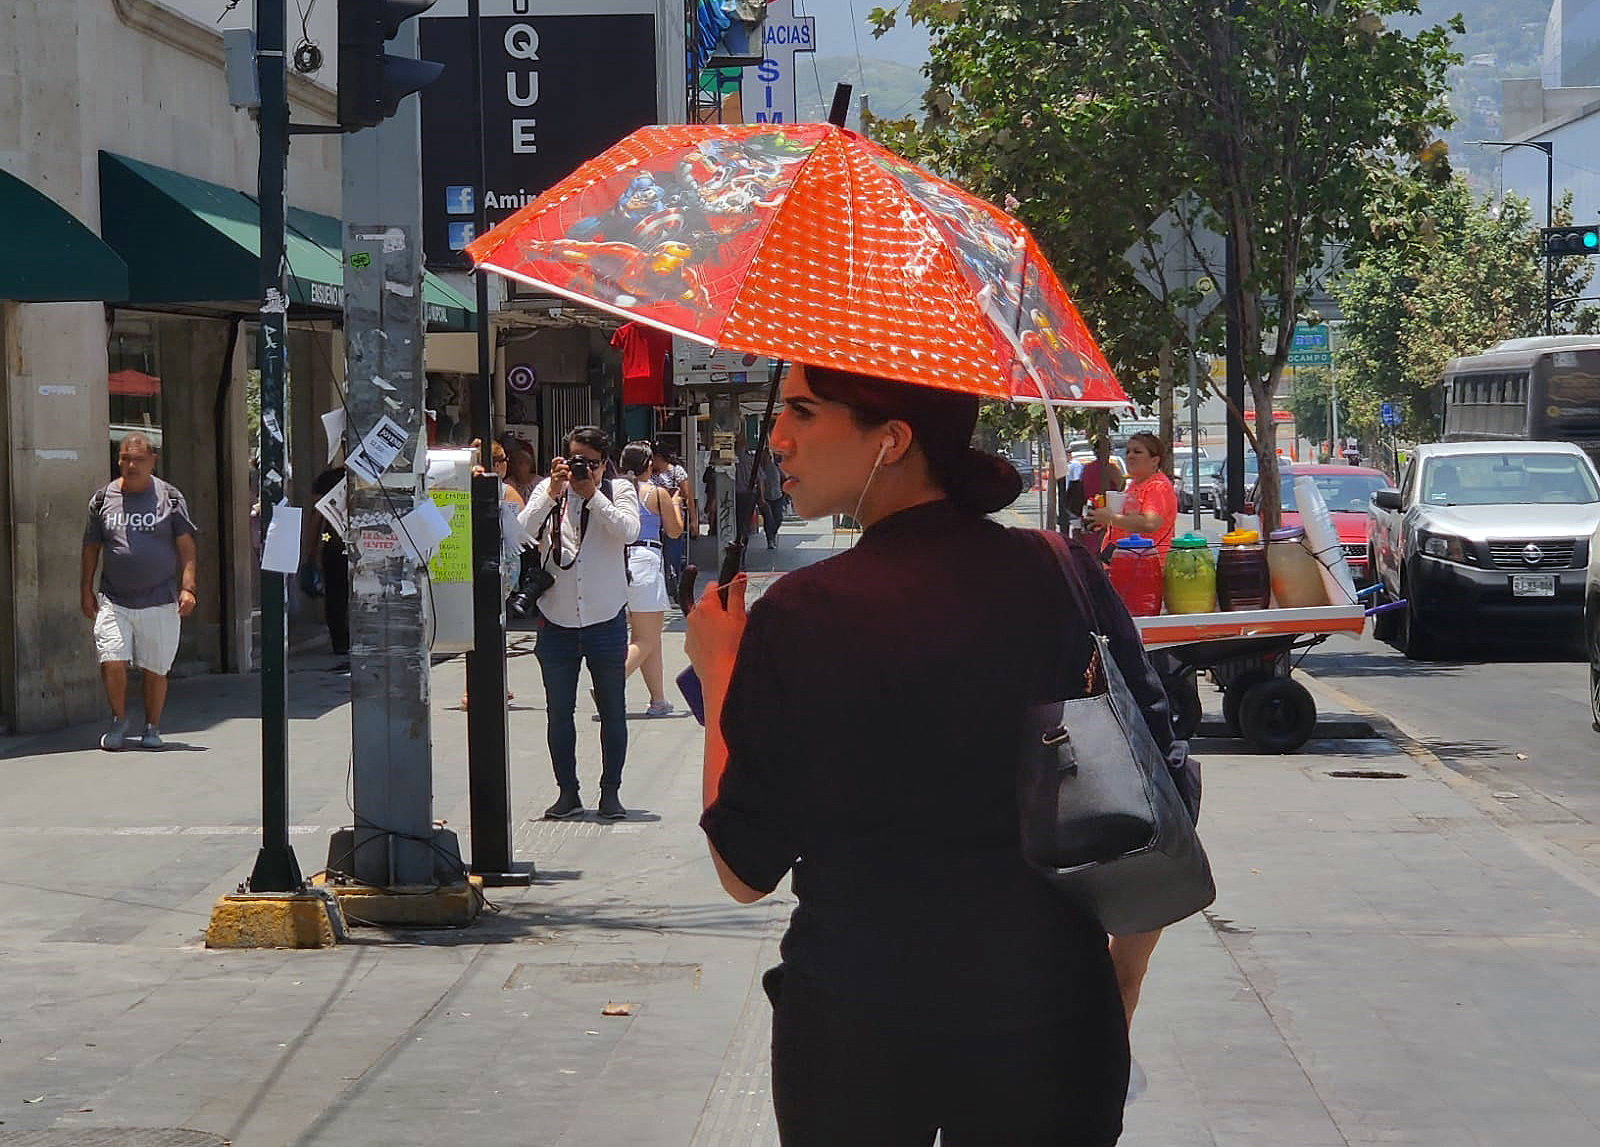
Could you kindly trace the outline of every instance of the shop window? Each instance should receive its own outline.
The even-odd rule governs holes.
[[[110,332],[108,350],[109,432],[108,476],[114,477],[117,472],[116,457],[122,437],[135,430],[145,432],[158,452],[161,448],[163,382],[161,360],[160,318],[118,314]]]

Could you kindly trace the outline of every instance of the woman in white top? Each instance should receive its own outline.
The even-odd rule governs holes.
[[[652,449],[648,442],[630,443],[622,452],[620,468],[633,483],[640,501],[640,532],[637,540],[628,547],[628,606],[630,637],[625,670],[627,676],[640,669],[651,699],[645,713],[652,717],[667,715],[673,708],[665,696],[662,656],[662,635],[665,613],[669,604],[664,573],[662,539],[681,537],[684,527],[677,495],[649,481]]]

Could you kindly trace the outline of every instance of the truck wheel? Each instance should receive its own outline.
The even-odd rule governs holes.
[[[1235,679],[1225,687],[1222,703],[1222,711],[1225,723],[1231,733],[1236,736],[1241,735],[1240,713],[1244,696],[1253,686],[1272,679],[1269,674],[1261,673],[1248,673]]]
[[[1600,617],[1597,617],[1588,641],[1588,652],[1592,723],[1595,731],[1600,732]]]
[[[1315,728],[1317,714],[1314,700],[1305,688],[1291,678],[1272,678],[1255,684],[1244,694],[1239,716],[1242,733],[1247,742],[1263,752],[1288,753],[1297,750],[1309,739]]]
[[[1203,715],[1203,708],[1198,689],[1196,678],[1193,673],[1183,673],[1163,678],[1163,684],[1167,693],[1172,716],[1173,734],[1176,739],[1189,740],[1195,735]]]
[[[1436,640],[1426,623],[1420,616],[1414,602],[1408,596],[1405,608],[1394,611],[1398,618],[1397,649],[1409,660],[1427,660],[1432,658],[1436,651]],[[1402,594],[1406,592],[1402,584]]]

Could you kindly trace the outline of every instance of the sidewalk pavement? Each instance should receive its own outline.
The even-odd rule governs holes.
[[[463,931],[357,931],[353,943],[319,952],[208,952],[198,943],[214,899],[247,876],[259,841],[259,755],[253,679],[214,677],[175,682],[166,752],[101,753],[95,726],[0,744],[0,907],[7,922],[0,943],[8,990],[0,998],[0,1143],[180,1143],[396,1145],[494,1141],[526,1147],[767,1147],[774,1142],[766,1066],[767,1008],[759,986],[793,902],[786,890],[752,907],[729,902],[716,886],[698,827],[699,729],[690,718],[635,719],[623,797],[635,814],[624,823],[536,821],[553,790],[543,749],[542,693],[528,635],[515,634],[510,665],[516,855],[539,868],[531,889],[491,891],[498,909]],[[1574,1144],[1600,1142],[1600,892],[1506,835],[1437,763],[1377,740],[1313,742],[1294,757],[1253,756],[1226,742],[1199,745],[1208,787],[1202,825],[1220,890],[1213,909],[1170,930],[1157,952],[1132,1035],[1150,1090],[1129,1108],[1127,1147]],[[347,679],[326,657],[302,659],[291,674],[291,835],[304,871],[321,868],[330,832],[349,820]],[[433,669],[436,813],[468,838],[460,658]],[[832,531],[787,522],[773,570],[827,554]],[[598,773],[598,742],[580,709],[581,772],[590,796]],[[681,618],[668,623],[668,676],[683,664]],[[630,1016],[603,1017],[608,1002],[632,1004]],[[632,713],[643,713],[644,689],[631,681]]]

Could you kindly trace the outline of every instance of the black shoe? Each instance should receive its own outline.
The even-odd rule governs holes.
[[[567,819],[582,816],[585,811],[577,790],[564,790],[560,792],[558,799],[543,813],[544,819]]]
[[[618,820],[626,818],[627,811],[618,798],[617,790],[613,789],[602,790],[598,811],[599,815],[604,819]]]

